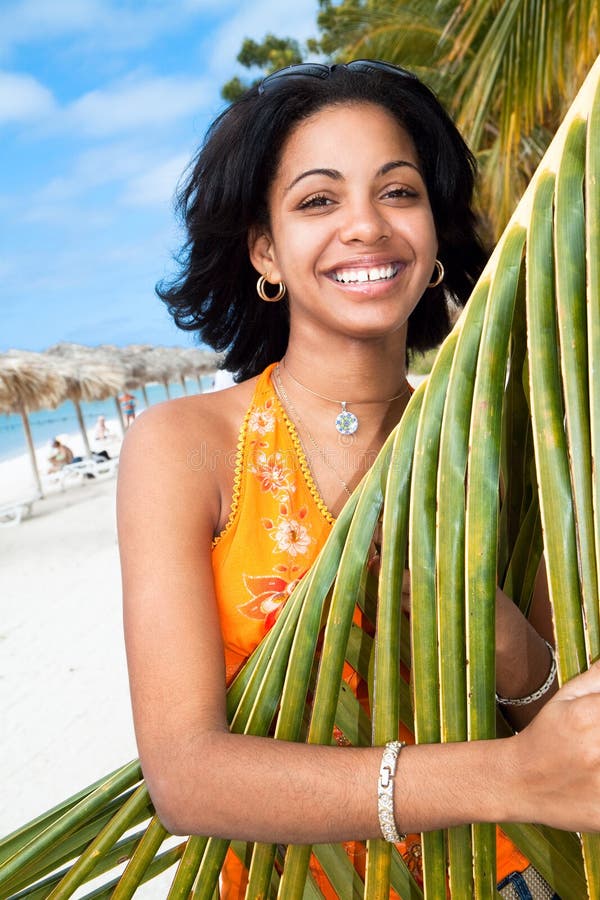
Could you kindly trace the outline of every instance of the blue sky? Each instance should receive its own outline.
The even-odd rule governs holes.
[[[301,40],[316,33],[317,0],[296,0],[289,5],[279,0],[130,0],[0,0],[0,351],[12,348],[40,350],[62,339],[86,344],[142,342],[189,345],[193,338],[175,328],[154,292],[154,283],[172,269],[171,257],[180,239],[172,208],[173,189],[213,117],[223,108],[220,86],[235,74],[249,75],[235,60],[244,36],[260,39],[268,32]]]

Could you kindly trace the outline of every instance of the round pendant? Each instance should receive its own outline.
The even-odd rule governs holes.
[[[336,430],[343,435],[349,435],[355,433],[358,427],[358,417],[345,409],[336,417],[335,424]]]

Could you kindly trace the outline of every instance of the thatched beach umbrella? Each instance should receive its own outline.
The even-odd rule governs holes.
[[[153,379],[153,373],[149,371],[146,359],[146,353],[153,348],[149,343],[122,347],[106,347],[116,353],[126,373],[125,389],[130,390],[141,389],[146,409],[151,405],[145,386]]]
[[[121,361],[127,372],[126,388],[142,390],[146,406],[150,406],[145,387],[148,383],[158,382],[164,385],[167,396],[170,396],[169,384],[175,380],[179,380],[186,395],[188,391],[185,381],[185,377],[196,377],[201,390],[199,375],[208,372],[214,372],[218,367],[221,358],[211,351],[194,348],[169,347],[145,345],[131,345],[121,348],[114,348],[119,352]]]
[[[192,362],[185,354],[185,349],[177,347],[178,348],[171,348],[174,357],[174,361],[179,374],[179,378],[184,394],[188,395],[188,388],[186,382],[186,377],[189,376],[194,375],[195,371]]]
[[[19,413],[22,419],[33,473],[38,491],[43,496],[43,491],[28,417],[28,413],[42,409],[55,408],[63,399],[66,386],[63,376],[39,354],[23,351],[11,351],[0,355],[0,412],[9,413]]]
[[[109,344],[103,344],[91,349],[94,360],[104,362],[120,370],[123,376],[121,388],[127,391],[141,389],[147,407],[149,404],[145,389],[146,373],[139,356],[130,354],[128,347],[120,347]],[[117,393],[114,397],[117,416],[123,437],[126,430],[121,404]],[[145,350],[151,345],[140,345]]]
[[[185,349],[178,347],[169,347],[164,349],[165,356],[172,368],[173,375],[180,381],[184,393],[187,395],[188,391],[185,379],[187,375],[194,374],[195,368],[190,358],[185,353]]]
[[[182,348],[180,351],[181,356],[190,363],[191,369],[189,374],[193,374],[197,379],[200,390],[202,390],[202,386],[200,378],[201,374],[214,374],[218,369],[222,359],[220,355],[210,350],[205,350],[198,348]]]
[[[116,359],[112,360],[95,352],[94,348],[83,347],[79,345],[59,344],[47,350],[47,356],[65,381],[65,397],[73,402],[83,440],[86,455],[92,455],[80,403],[114,398],[125,385],[125,371]]]
[[[146,383],[158,382],[164,386],[168,398],[170,398],[169,383],[178,375],[178,371],[174,363],[174,359],[168,354],[168,348],[162,347],[151,347],[143,353],[144,361],[148,378]]]

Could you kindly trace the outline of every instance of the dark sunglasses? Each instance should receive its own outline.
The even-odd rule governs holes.
[[[325,79],[329,77],[333,71],[339,68],[344,68],[354,71],[370,74],[383,72],[390,75],[418,80],[415,74],[405,69],[383,61],[377,60],[359,59],[350,62],[330,65],[319,63],[305,63],[289,66],[274,72],[263,79],[258,88],[258,93],[263,94],[266,90],[275,85],[281,78],[314,77]]]

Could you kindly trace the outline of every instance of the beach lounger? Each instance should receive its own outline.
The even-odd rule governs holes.
[[[65,473],[65,477],[69,477],[73,474],[80,474],[83,478],[87,475],[91,475],[98,478],[114,475],[118,467],[118,458],[111,458],[107,460],[101,459],[85,459],[80,462],[70,464],[64,467],[61,471]]]
[[[116,473],[118,466],[118,458],[103,459],[97,460],[88,458],[64,466],[58,471],[45,476],[43,482],[45,488],[58,487],[62,492],[68,487],[83,483],[87,479],[109,477]]]
[[[0,506],[0,527],[18,525],[24,516],[31,514],[34,502],[42,498],[39,493],[35,493],[34,495],[2,506]]]

